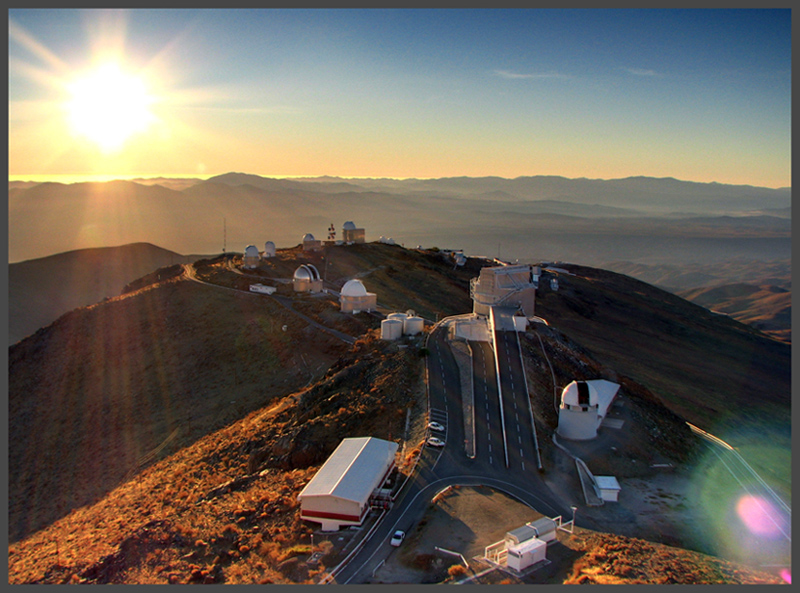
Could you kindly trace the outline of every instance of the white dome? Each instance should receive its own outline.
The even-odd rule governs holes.
[[[573,381],[565,387],[562,393],[562,403],[571,406],[598,406],[598,397],[596,388],[590,382],[582,381]]]
[[[357,279],[353,279],[345,283],[341,291],[341,296],[352,297],[360,297],[367,296],[367,292],[365,287],[361,281]]]
[[[315,241],[315,240],[314,236],[310,233],[306,233],[303,238],[303,242],[311,241]]]
[[[294,280],[303,281],[315,281],[320,279],[319,273],[315,267],[311,264],[303,264],[297,268],[294,274]]]
[[[343,230],[354,230],[356,229],[356,225],[351,221],[346,221],[343,226]]]
[[[259,253],[258,248],[254,245],[248,245],[245,249],[244,255],[248,257],[258,257]]]

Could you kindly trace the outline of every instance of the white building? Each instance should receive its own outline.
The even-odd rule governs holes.
[[[303,251],[316,251],[322,249],[322,242],[315,239],[311,233],[306,233],[302,239]]]
[[[618,502],[618,497],[621,487],[616,477],[614,476],[594,476],[596,488],[599,492],[599,496],[605,501],[614,502]]]
[[[365,229],[361,228],[357,228],[355,224],[351,221],[346,221],[343,226],[343,240],[345,244],[361,243],[365,243]]]
[[[546,560],[546,553],[547,545],[545,541],[537,538],[532,538],[518,545],[507,547],[506,567],[520,572],[539,562]]]
[[[373,311],[377,306],[377,298],[375,293],[369,293],[362,282],[357,279],[352,279],[345,283],[340,294],[340,311],[347,313],[358,313],[362,311]]]
[[[295,292],[308,292],[315,293],[322,292],[323,286],[323,282],[317,269],[313,264],[303,264],[296,269],[293,278],[293,287]]]
[[[243,259],[243,267],[252,269],[257,267],[260,261],[260,257],[258,249],[255,245],[248,245],[245,249]]]
[[[267,241],[265,244],[265,247],[263,255],[264,258],[268,258],[275,257],[276,253],[276,248],[275,243],[271,241]]]
[[[398,444],[372,437],[345,438],[298,496],[301,506],[301,518],[321,524],[323,531],[334,531],[343,526],[360,524],[368,513],[370,498],[385,482],[394,467],[396,453],[398,449]]]
[[[604,380],[593,380],[589,381],[574,381],[567,385],[562,392],[557,433],[561,437],[573,440],[588,440],[596,437],[598,429],[616,395],[619,388],[618,384]]]
[[[519,307],[526,317],[533,317],[536,291],[540,270],[537,266],[527,265],[485,267],[481,269],[479,277],[471,279],[470,286],[471,296],[474,302],[473,312],[478,315],[488,316],[492,306]]]
[[[270,295],[276,293],[276,287],[268,286],[261,284],[252,284],[249,288],[250,291],[253,292],[261,293]]]

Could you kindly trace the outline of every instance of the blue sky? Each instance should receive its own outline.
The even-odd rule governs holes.
[[[641,175],[779,187],[791,185],[791,18],[789,10],[541,10],[285,10],[135,10],[131,11],[11,10],[9,54],[10,170],[11,177],[74,175],[211,175],[234,170],[273,176],[323,175],[392,177],[563,175],[569,177],[610,178]],[[64,122],[68,84],[109,55],[146,83],[153,96],[151,122],[109,155]]]

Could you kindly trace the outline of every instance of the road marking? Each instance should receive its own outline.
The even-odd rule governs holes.
[[[525,469],[525,465],[523,460],[522,464],[522,468],[523,472]]]
[[[520,456],[523,457],[524,457],[522,449],[520,447],[519,453],[520,451]]]

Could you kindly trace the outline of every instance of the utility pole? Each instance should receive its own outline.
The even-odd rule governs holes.
[[[223,217],[223,247],[222,251],[224,255],[226,251],[226,219],[227,218]]]

